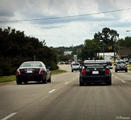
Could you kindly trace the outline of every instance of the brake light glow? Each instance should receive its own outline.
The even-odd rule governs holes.
[[[109,72],[110,74],[109,69],[105,69],[105,74],[109,74]]]
[[[44,69],[41,69],[39,73],[40,74],[44,74],[45,73]]]
[[[18,68],[16,71],[16,75],[20,75],[20,72]]]
[[[84,68],[81,73],[83,74],[81,75],[86,75],[86,70]]]

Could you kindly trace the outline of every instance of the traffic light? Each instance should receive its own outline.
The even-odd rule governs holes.
[[[110,50],[112,50],[112,45],[107,48]]]

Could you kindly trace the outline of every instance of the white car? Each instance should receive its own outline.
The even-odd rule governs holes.
[[[77,62],[72,62],[71,67],[72,72],[75,70],[80,70],[80,64]]]

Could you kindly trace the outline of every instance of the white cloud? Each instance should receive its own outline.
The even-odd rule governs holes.
[[[120,12],[111,13],[103,14],[105,13],[99,14],[90,15],[83,17],[81,16],[72,18],[60,19],[45,20],[25,22],[16,22],[8,23],[0,22],[1,27],[2,26],[10,26],[19,30],[25,31],[26,35],[37,37],[41,40],[45,39],[48,46],[67,46],[76,45],[84,43],[84,40],[88,38],[92,39],[94,34],[99,31],[101,31],[103,27],[109,27],[112,29],[118,30],[120,33],[122,37],[127,35],[126,30],[131,28],[131,14],[130,16],[131,9],[129,10],[122,11]],[[129,8],[131,5],[131,1],[129,0],[75,0],[21,0],[11,0],[13,1],[7,0],[1,0],[0,9],[0,20],[15,20],[22,19],[26,20],[36,18],[56,17],[63,16],[67,16],[83,14],[93,13],[113,10],[118,9],[122,9]]]

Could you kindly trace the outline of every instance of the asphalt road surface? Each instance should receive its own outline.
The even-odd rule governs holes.
[[[18,85],[14,82],[9,84],[4,85],[0,85],[0,120],[131,120],[131,72],[127,73],[123,72],[114,73],[112,70],[112,86],[102,85],[79,86],[79,72],[71,72],[71,69],[69,65],[61,65],[60,68],[68,70],[68,72],[61,74],[52,76],[52,83],[46,84],[30,83],[26,85]]]

